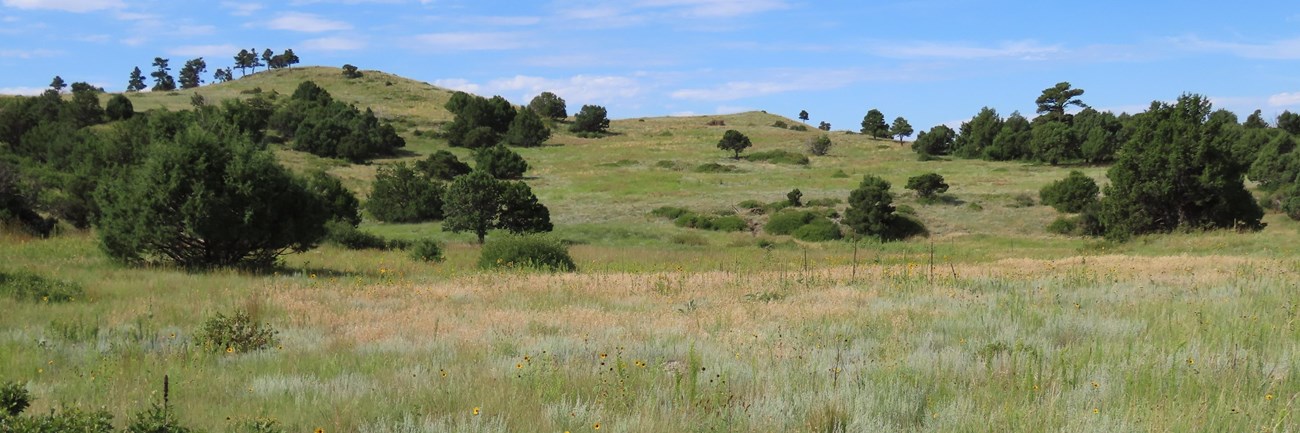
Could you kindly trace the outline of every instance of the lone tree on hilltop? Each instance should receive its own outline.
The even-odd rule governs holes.
[[[143,74],[139,67],[135,67],[130,75],[128,85],[126,88],[126,92],[136,92],[141,91],[147,88]]]
[[[727,130],[716,146],[722,150],[735,152],[733,158],[739,160],[741,151],[752,146],[752,142],[748,137],[736,130]]]
[[[168,64],[170,59],[165,59],[157,56],[152,64],[156,69],[151,75],[154,79],[155,84],[152,88],[153,91],[170,91],[175,90],[176,84],[174,79],[169,72],[170,70]]]
[[[59,76],[55,76],[50,84],[50,88],[54,90],[59,93],[62,93],[63,89],[64,89],[68,86],[63,79]]]
[[[882,112],[876,109],[872,109],[865,115],[861,125],[861,133],[869,135],[873,138],[880,138],[888,136],[889,127]]]
[[[201,56],[198,58],[187,61],[179,73],[179,78],[181,89],[187,89],[196,88],[202,84],[201,74],[206,71],[206,63]]]
[[[806,123],[810,118],[810,117],[809,113],[805,110],[801,110],[798,116],[798,118],[802,121]]]
[[[914,132],[913,128],[907,120],[900,116],[895,119],[889,131],[889,135],[898,137],[899,144],[903,144],[905,138],[910,137]]]
[[[550,91],[543,92],[532,99],[529,104],[528,108],[541,116],[558,120],[568,117],[565,100]]]

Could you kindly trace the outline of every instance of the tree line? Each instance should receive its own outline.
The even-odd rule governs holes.
[[[154,83],[152,87],[148,86],[143,72],[139,67],[135,67],[129,77],[126,91],[133,92],[149,89],[153,91],[170,91],[178,89],[187,89],[199,87],[204,81],[202,77],[208,66],[203,57],[187,60],[175,78],[171,75],[170,58],[155,57],[152,64],[153,70],[150,75]],[[243,49],[234,56],[234,69],[240,69],[241,77],[246,75],[249,69],[256,74],[257,68],[278,69],[291,67],[299,63],[301,59],[289,48],[279,55],[269,49],[264,50],[259,57],[256,49]],[[215,82],[221,83],[235,79],[232,67],[216,69],[212,77]]]

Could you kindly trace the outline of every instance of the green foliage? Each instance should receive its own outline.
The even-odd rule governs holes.
[[[530,110],[541,116],[558,120],[568,117],[565,100],[551,92],[543,92],[531,100],[528,106]]]
[[[446,220],[443,225],[443,230],[454,232],[473,232],[477,237],[480,244],[484,242],[487,232],[492,229],[505,229],[515,233],[545,232],[553,229],[549,216],[549,210],[539,202],[528,186],[521,182],[501,182],[479,169],[469,174],[456,178],[447,189],[445,196]]]
[[[861,133],[869,135],[873,138],[883,138],[892,135],[889,133],[890,125],[888,125],[882,112],[873,108],[866,113],[861,124]]]
[[[485,172],[498,179],[520,179],[529,167],[528,163],[517,153],[500,144],[494,146],[478,149],[475,153],[476,170]]]
[[[125,176],[107,179],[95,193],[102,212],[98,225],[102,246],[111,257],[126,262],[165,261],[188,267],[203,266],[270,266],[278,256],[290,251],[307,251],[325,235],[323,225],[328,217],[325,203],[306,188],[305,183],[277,164],[272,153],[255,145],[228,125],[212,121],[201,121],[184,128],[171,139],[157,141],[149,147],[144,162]]]
[[[65,408],[57,412],[51,411],[46,414],[27,417],[15,417],[7,419],[0,415],[0,431],[18,433],[111,433],[115,431],[112,421],[113,415],[105,410],[99,410],[87,412],[74,408]]]
[[[477,265],[483,269],[506,268],[518,268],[565,272],[571,272],[576,270],[576,265],[563,244],[550,238],[534,235],[511,235],[493,239],[484,245]]]
[[[1257,109],[1250,115],[1249,115],[1243,125],[1247,129],[1265,129],[1269,127],[1268,123],[1263,119],[1262,110]]]
[[[775,235],[788,235],[816,219],[818,216],[815,212],[807,211],[781,211],[770,216],[768,221],[763,227],[765,232]]]
[[[717,144],[717,148],[726,151],[734,152],[734,159],[739,159],[742,151],[752,146],[752,142],[748,137],[736,130],[727,130]]]
[[[904,140],[904,139],[911,136],[914,132],[913,128],[907,120],[900,116],[894,120],[889,130],[889,135],[896,137],[901,144]]]
[[[206,70],[207,64],[201,56],[199,58],[188,60],[178,74],[181,89],[190,89],[199,87],[202,82],[201,76]]]
[[[698,173],[732,173],[741,171],[737,166],[714,163],[705,163],[693,168],[692,171]]]
[[[827,218],[818,216],[808,223],[794,230],[791,234],[794,238],[808,242],[821,242],[841,239],[843,236],[839,226]]]
[[[907,182],[905,188],[916,192],[918,196],[924,200],[934,199],[936,195],[946,192],[949,188],[942,176],[936,173],[927,173],[918,176],[910,177]]]
[[[153,65],[156,69],[150,74],[154,79],[155,83],[151,90],[157,92],[162,92],[175,90],[176,86],[174,78],[169,74],[169,59],[157,57],[154,60]]]
[[[1111,112],[1099,112],[1090,107],[1073,116],[1072,134],[1079,144],[1079,156],[1090,163],[1096,164],[1105,163],[1113,161],[1116,153],[1126,140],[1122,121]]]
[[[826,156],[833,145],[833,143],[827,134],[822,134],[814,138],[809,139],[806,146],[808,150],[809,154],[816,156]]]
[[[945,125],[937,125],[927,132],[921,132],[918,136],[916,140],[912,145],[912,149],[919,154],[926,155],[946,155],[952,153],[955,140],[955,132],[950,128]]]
[[[994,140],[1002,128],[1003,120],[993,108],[983,107],[980,112],[968,122],[963,122],[960,128],[960,133],[954,141],[954,154],[964,158],[974,158],[983,157],[986,150],[994,146]]]
[[[842,221],[859,235],[873,237],[884,241],[905,239],[915,235],[924,234],[925,228],[919,221],[896,214],[889,182],[877,176],[867,175],[856,189],[851,192],[848,201],[849,206]]]
[[[248,310],[238,309],[233,314],[228,316],[219,312],[205,320],[194,336],[194,344],[203,350],[211,352],[237,353],[244,353],[262,350],[275,346],[278,342],[277,331],[267,324],[256,319]]]
[[[161,405],[155,403],[147,410],[136,413],[132,418],[125,431],[127,433],[188,433],[192,431],[191,429],[181,425],[171,408],[165,404]]]
[[[1201,95],[1183,94],[1174,105],[1154,101],[1149,110],[1134,117],[1129,140],[1108,173],[1111,183],[1106,187],[1099,216],[1108,238],[1121,239],[1134,235],[1172,231],[1176,229],[1196,230],[1216,228],[1261,229],[1263,212],[1243,183],[1245,167],[1232,157],[1231,142],[1223,140],[1225,134],[1241,126],[1220,124],[1224,118],[1211,116],[1211,103]]]
[[[1066,178],[1045,186],[1040,192],[1039,196],[1042,203],[1049,205],[1061,212],[1072,213],[1079,213],[1097,204],[1100,189],[1094,180],[1079,171],[1071,171]]]
[[[808,207],[833,207],[843,202],[838,198],[821,198],[808,200],[803,204]]]
[[[753,153],[745,156],[745,159],[752,162],[766,162],[775,164],[810,165],[810,159],[805,155],[784,150],[778,149],[769,151]]]
[[[326,235],[323,241],[332,244],[351,250],[384,250],[401,249],[408,246],[406,242],[397,240],[388,240],[376,235],[366,232],[347,222],[332,220],[326,223]]]
[[[37,211],[35,197],[39,194],[23,178],[18,167],[0,160],[0,225],[14,225],[33,235],[44,237],[48,235],[56,223],[54,219],[41,216]]]
[[[803,132],[807,132],[809,128],[805,125],[793,125],[788,128],[792,131]]]
[[[1031,144],[1034,159],[1055,165],[1067,160],[1077,158],[1079,154],[1078,142],[1071,127],[1066,122],[1049,120],[1038,121],[1047,117],[1041,117],[1035,120],[1031,133],[1032,140]]]
[[[693,214],[694,212],[684,208],[669,206],[662,206],[651,211],[650,215],[662,218],[671,219],[676,219],[684,215]]]
[[[443,194],[446,188],[442,182],[424,176],[406,163],[398,163],[379,168],[372,186],[372,190],[365,205],[366,209],[375,219],[385,222],[400,222],[407,223],[442,219],[444,214]]]
[[[24,272],[11,272],[9,273],[0,273],[0,294],[19,301],[56,303],[67,302],[84,297],[84,290],[80,285],[70,282],[49,279],[38,275]]]
[[[1038,114],[1047,116],[1051,120],[1063,120],[1066,108],[1071,105],[1082,108],[1087,108],[1087,105],[1077,98],[1086,92],[1082,89],[1073,89],[1069,82],[1060,82],[1054,86],[1043,90],[1041,94],[1036,100]]]
[[[1276,120],[1276,127],[1293,135],[1300,135],[1300,114],[1291,112],[1287,110],[1279,114]]]
[[[147,86],[142,72],[139,67],[135,67],[130,75],[128,85],[125,90],[128,92],[136,92],[144,90]]]
[[[1086,212],[1082,214],[1071,216],[1064,216],[1056,219],[1046,227],[1047,231],[1052,233],[1070,236],[1097,236],[1103,234],[1100,224],[1096,217],[1095,213],[1090,212]]]
[[[12,417],[17,416],[30,405],[32,398],[31,394],[26,388],[25,384],[14,382],[5,382],[0,388],[0,408],[6,415]]]
[[[352,192],[343,186],[342,182],[322,170],[317,170],[309,173],[306,177],[306,187],[308,191],[320,198],[323,202],[329,219],[343,221],[355,226],[361,222],[360,207],[360,202]]]
[[[542,145],[551,135],[550,131],[537,113],[531,110],[524,110],[516,115],[510,124],[508,130],[504,136],[504,142],[512,146],[527,147],[537,147]]]
[[[1032,154],[1031,144],[1033,140],[1031,122],[1017,112],[1014,112],[1002,122],[1002,127],[994,139],[993,146],[984,150],[984,158],[999,161],[1025,159],[1029,158]]]
[[[772,128],[773,127],[784,129],[788,128],[789,125],[785,122],[781,120],[777,120],[772,124]]]
[[[441,262],[445,260],[443,253],[444,248],[441,242],[433,239],[422,239],[415,242],[411,247],[409,254],[415,260],[426,262]]]
[[[448,151],[440,149],[427,157],[428,158],[416,162],[415,167],[425,176],[432,179],[438,179],[446,181],[450,181],[458,176],[470,173],[472,170],[470,166],[460,161],[455,155]]]
[[[786,195],[788,204],[793,207],[800,207],[804,205],[802,199],[803,195],[801,191],[797,188],[792,190]]]
[[[285,138],[294,140],[292,148],[320,156],[332,158],[341,158],[356,162],[360,162],[381,155],[392,155],[397,149],[405,146],[405,141],[398,135],[392,125],[386,122],[381,122],[369,108],[363,112],[355,107],[333,99],[327,91],[310,81],[303,81],[298,87],[290,99],[276,110],[267,123]],[[259,107],[249,107],[256,113],[261,111]]]
[[[704,215],[690,212],[674,218],[674,225],[681,227],[705,230],[730,232],[737,231],[744,231],[748,229],[748,224],[744,219],[734,215]]]
[[[610,122],[607,116],[607,110],[602,106],[588,105],[584,105],[581,109],[575,116],[574,122],[570,127],[570,132],[580,133],[584,132],[598,134],[602,134],[607,131]]]

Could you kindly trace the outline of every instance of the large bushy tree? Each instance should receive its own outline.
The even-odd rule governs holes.
[[[449,145],[456,147],[466,147],[475,149],[494,145],[500,142],[503,135],[507,133],[517,114],[517,110],[506,100],[499,96],[488,99],[462,92],[456,92],[444,106],[456,117],[444,128]]]
[[[900,116],[895,119],[892,124],[889,131],[889,135],[897,138],[900,144],[908,137],[910,137],[914,132],[913,128],[907,120]]]
[[[188,60],[179,72],[180,87],[183,89],[189,89],[199,87],[202,83],[202,74],[206,71],[207,65],[203,58],[199,58]]]
[[[529,167],[528,163],[517,153],[502,145],[498,145],[480,149],[475,152],[476,170],[484,172],[498,179],[520,179]]]
[[[301,180],[276,163],[274,155],[249,141],[231,127],[213,122],[189,124],[171,139],[153,143],[143,163],[125,176],[107,179],[96,192],[102,213],[98,223],[102,246],[112,258],[128,262],[167,262],[187,267],[230,266],[268,267],[281,255],[290,251],[304,251],[314,246],[324,234],[324,224],[328,215],[321,199],[310,192]]]
[[[994,137],[993,146],[984,150],[984,154],[988,159],[1001,161],[1008,160],[1028,159],[1032,153],[1031,147],[1032,139],[1031,122],[1017,112],[1014,112],[1004,120],[998,134]]]
[[[548,209],[540,203],[527,185],[521,182],[498,181],[490,174],[478,170],[456,178],[447,189],[444,198],[446,218],[443,224],[443,230],[454,232],[471,232],[475,234],[479,243],[483,243],[488,232],[493,229],[504,229],[516,233],[527,233],[551,231],[553,227],[550,221]]]
[[[1073,213],[1079,213],[1088,210],[1097,204],[1100,189],[1094,180],[1079,171],[1071,171],[1066,178],[1049,184],[1040,190],[1040,199],[1042,203],[1051,206],[1060,212]]]
[[[1087,108],[1087,105],[1077,98],[1085,93],[1084,89],[1073,88],[1069,82],[1060,82],[1054,86],[1043,90],[1041,94],[1036,100],[1037,110],[1037,114],[1047,116],[1052,120],[1065,120],[1066,110],[1069,106],[1073,106],[1081,108]]]
[[[170,75],[169,60],[159,57],[155,57],[153,64],[156,70],[150,74],[154,79],[153,91],[169,91],[174,90],[176,86],[174,78]]]
[[[733,152],[733,159],[739,159],[742,151],[752,146],[751,140],[742,133],[736,130],[727,130],[717,144],[718,149],[726,151]]]
[[[575,116],[574,122],[570,127],[570,131],[578,133],[590,133],[597,134],[606,132],[609,126],[610,121],[607,115],[607,111],[603,106],[589,105],[584,105],[581,109]]]
[[[416,162],[416,169],[429,178],[449,181],[458,176],[470,173],[472,170],[470,166],[461,161],[453,154],[446,150],[438,150],[423,160]]]
[[[871,136],[874,138],[881,138],[889,136],[889,126],[886,122],[885,117],[881,111],[873,108],[867,112],[863,119],[860,132]]]
[[[983,107],[980,112],[969,121],[961,124],[959,133],[954,142],[954,155],[966,158],[983,158],[986,150],[993,147],[997,135],[1001,131],[1003,120],[993,108]]]
[[[443,194],[446,188],[442,182],[428,178],[406,163],[399,163],[379,168],[369,196],[364,207],[377,221],[409,223],[443,219],[444,214]]]
[[[882,241],[899,240],[924,233],[924,228],[919,222],[896,214],[892,203],[894,198],[890,183],[882,178],[872,175],[866,175],[858,187],[850,193],[843,223],[851,228],[858,236],[873,237]]]
[[[945,125],[938,125],[933,127],[927,132],[921,132],[913,143],[911,148],[916,152],[923,155],[945,155],[950,154],[953,150],[956,134],[952,129]]]
[[[1101,203],[1100,219],[1108,237],[1121,239],[1140,234],[1166,232],[1181,229],[1195,230],[1216,228],[1261,229],[1263,212],[1243,183],[1246,167],[1232,156],[1232,143],[1222,140],[1220,134],[1231,126],[1220,124],[1226,117],[1212,115],[1212,105],[1204,96],[1184,93],[1175,104],[1154,102],[1148,111],[1134,117],[1130,137],[1108,173],[1110,180]]]
[[[565,100],[553,93],[549,92],[543,92],[532,99],[528,106],[529,109],[541,116],[557,120],[566,118],[568,116]]]
[[[530,109],[518,112],[512,120],[504,137],[504,142],[512,146],[527,147],[539,147],[551,136],[551,132],[537,113]]]

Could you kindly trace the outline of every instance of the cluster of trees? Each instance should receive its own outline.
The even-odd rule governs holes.
[[[895,137],[902,143],[904,139],[911,136],[914,132],[913,128],[907,120],[900,116],[895,118],[892,124],[886,123],[884,114],[877,109],[873,108],[867,112],[861,124],[860,132],[878,139],[880,138]]]
[[[1125,124],[1133,118],[1126,114],[1117,115],[1089,108],[1079,97],[1085,93],[1083,89],[1073,88],[1069,82],[1061,82],[1043,91],[1036,101],[1038,116],[1031,121],[1017,112],[1004,118],[993,108],[985,107],[969,121],[962,124],[958,132],[944,125],[939,125],[919,134],[912,148],[922,155],[954,155],[960,157],[993,160],[1019,160],[1045,162],[1054,165],[1066,162],[1105,163],[1112,162],[1121,145],[1128,140]],[[1082,108],[1078,113],[1066,113],[1069,107]]]
[[[134,68],[130,75],[126,91],[131,92],[142,91],[149,87],[152,91],[169,91],[176,90],[178,81],[181,89],[198,88],[203,83],[202,74],[207,71],[207,62],[201,57],[188,60],[175,77],[171,75],[170,59],[156,57],[152,64],[154,70],[150,74],[154,82],[152,89],[146,84],[143,71],[138,67]],[[249,50],[245,49],[234,56],[234,68],[240,69],[242,77],[247,74],[248,69],[252,69],[254,74],[259,66],[271,69],[287,68],[299,63],[300,59],[291,49],[287,49],[281,54],[275,54],[268,48],[258,57],[256,49]],[[217,68],[213,75],[213,80],[217,82],[226,82],[234,79],[232,68]]]
[[[380,121],[369,107],[364,112],[352,105],[335,100],[327,91],[310,81],[303,81],[297,88],[291,97],[264,121],[283,138],[293,140],[292,148],[325,157],[341,158],[356,162],[383,155],[390,155],[405,146],[405,140],[399,136],[389,123]]]

